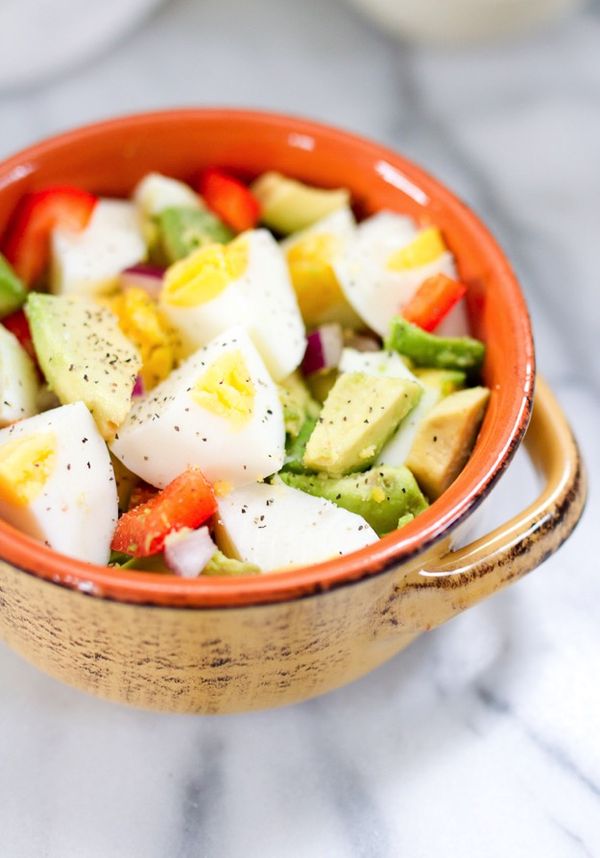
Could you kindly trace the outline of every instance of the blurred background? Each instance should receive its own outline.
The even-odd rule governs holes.
[[[600,684],[600,570],[594,530],[600,511],[594,484],[586,518],[566,548],[529,579],[454,621],[350,688],[282,712],[207,720],[133,712],[87,698],[42,676],[0,646],[0,854],[9,858],[150,858],[200,856],[282,858],[369,856],[528,856],[600,856]],[[112,115],[172,106],[228,105],[267,108],[309,116],[373,137],[415,159],[468,201],[496,233],[520,275],[534,321],[539,363],[574,423],[592,478],[600,473],[599,245],[600,221],[600,3],[565,0],[147,0],[4,0],[0,6],[0,157],[54,132]],[[517,511],[536,490],[525,454],[519,454],[488,515],[488,527]]]

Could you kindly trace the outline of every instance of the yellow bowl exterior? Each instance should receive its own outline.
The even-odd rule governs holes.
[[[256,710],[288,704],[319,695],[361,677],[409,644],[419,633],[434,624],[433,619],[420,617],[401,598],[401,583],[410,569],[423,564],[422,555],[413,567],[407,563],[381,574],[325,593],[281,603],[225,609],[171,608],[120,603],[89,596],[26,574],[4,563],[0,564],[0,636],[31,663],[60,680],[97,695],[139,707],[164,711],[212,714]]]

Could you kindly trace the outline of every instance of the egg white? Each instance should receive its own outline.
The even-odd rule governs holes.
[[[58,294],[78,294],[92,297],[107,292],[116,285],[118,276],[122,270],[139,262],[146,257],[146,246],[135,207],[132,203],[121,200],[101,199],[96,203],[89,223],[83,231],[77,233],[55,228],[51,240],[51,289]]]
[[[280,483],[274,484],[256,483],[235,490],[219,501],[218,522],[216,528],[216,539],[221,549],[241,560],[256,564],[266,573],[295,566],[313,564],[349,553],[377,541],[378,536],[361,516],[341,508],[330,502]]]
[[[285,252],[309,236],[324,234],[334,236],[339,240],[340,248],[348,247],[354,239],[356,228],[356,222],[350,206],[343,206],[310,226],[287,237],[281,243],[281,247]]]
[[[334,240],[334,252],[327,261],[332,267],[335,262],[345,256],[353,245],[356,237],[356,222],[350,206],[343,206],[305,229],[291,235],[281,242],[281,247],[287,257],[288,252],[306,240],[318,236],[325,236]],[[318,317],[311,320],[315,326],[332,322],[336,322],[346,327],[353,328],[360,326],[360,319],[346,299],[340,284],[337,296],[331,296],[331,302],[324,302]]]
[[[393,253],[410,243],[419,232],[411,218],[383,211],[362,222],[357,228],[354,246],[333,265],[339,281],[349,302],[368,327],[383,337],[387,335],[391,320],[412,297],[424,280],[436,274],[443,273],[450,277],[457,277],[452,255],[448,251],[429,264],[417,268],[400,271],[389,271],[386,264]]]
[[[418,379],[410,370],[397,352],[382,350],[370,352],[363,352],[347,347],[343,349],[338,368],[340,372],[358,372],[373,376],[403,378],[419,383]]]
[[[422,422],[432,409],[441,400],[441,393],[439,388],[423,386],[423,393],[419,401],[412,411],[407,414],[394,434],[382,449],[376,461],[376,465],[387,465],[393,467],[404,465],[407,460],[419,428]]]
[[[268,230],[258,229],[244,233],[237,240],[246,241],[248,249],[248,263],[244,272],[230,283],[214,298],[194,306],[184,307],[172,305],[164,291],[161,296],[161,306],[166,316],[181,335],[185,349],[190,353],[234,325],[241,325],[247,330],[273,378],[277,381],[289,376],[300,365],[306,346],[305,329],[281,249]]]
[[[38,410],[37,398],[39,389],[39,382],[32,360],[22,347],[16,337],[0,324],[0,428],[19,420],[30,417],[36,414]]]
[[[163,487],[189,467],[198,467],[209,480],[241,485],[261,479],[280,470],[284,460],[285,432],[282,408],[276,387],[269,375],[261,358],[245,330],[239,326],[220,335],[205,347],[197,351],[146,397],[135,404],[111,446],[112,452],[133,472],[154,486]],[[254,392],[254,407],[249,419],[241,426],[235,425],[226,416],[218,415],[199,404],[192,396],[194,386],[212,364],[228,351],[240,352],[243,357]]]
[[[200,208],[201,204],[199,196],[186,184],[158,173],[149,173],[141,179],[134,190],[132,197],[140,218],[155,216],[164,210],[171,207]]]
[[[107,448],[89,411],[83,403],[76,402],[21,421],[0,431],[0,448],[15,439],[51,433],[55,438],[54,463],[39,495],[26,505],[12,504],[0,496],[0,516],[19,530],[41,541],[57,551],[84,561],[101,564],[108,562],[111,541],[118,515],[117,492],[113,469]]]

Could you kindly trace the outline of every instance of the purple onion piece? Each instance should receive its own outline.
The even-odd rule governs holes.
[[[142,377],[139,374],[136,378],[132,392],[132,397],[134,398],[144,396],[145,391]]]
[[[164,555],[167,566],[176,575],[187,578],[198,577],[217,550],[216,546],[211,537],[208,527],[204,526],[194,530],[185,529],[169,534],[165,540]]]
[[[339,324],[332,323],[321,326],[308,335],[306,352],[302,364],[302,370],[305,375],[337,367],[340,359],[343,347],[343,331]]]
[[[162,286],[165,269],[159,266],[142,263],[130,267],[121,272],[120,277],[120,285],[123,289],[136,287],[140,288],[147,292],[150,297],[157,298],[161,290]]]

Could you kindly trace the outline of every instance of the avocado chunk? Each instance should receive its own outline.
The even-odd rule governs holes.
[[[348,189],[323,189],[310,186],[284,176],[276,172],[267,172],[259,177],[251,186],[252,192],[261,205],[261,222],[278,233],[288,234],[305,229],[340,208],[349,205],[350,195]]]
[[[308,470],[304,463],[304,456],[307,444],[317,424],[317,417],[308,417],[302,426],[297,436],[293,437],[288,435],[286,446],[286,455],[283,470],[295,473],[303,473]]]
[[[414,381],[402,378],[369,376],[363,373],[343,373],[338,377],[325,402],[317,424],[309,439],[304,456],[304,464],[308,469],[337,476],[353,471],[366,469],[376,458],[382,447],[406,414],[417,404],[422,392],[421,385]]]
[[[466,385],[466,372],[459,370],[420,368],[416,368],[415,374],[419,381],[426,386],[438,390],[441,396],[444,397],[464,388]]]
[[[158,227],[158,239],[165,257],[168,263],[173,263],[188,256],[197,248],[212,243],[227,243],[234,237],[233,232],[212,213],[205,209],[181,207],[165,208],[155,216]]]
[[[112,551],[108,565],[112,567],[117,567],[123,569],[134,569],[138,571],[145,571],[165,573],[170,573],[171,571],[167,565],[162,553],[146,557],[139,558],[119,552]]]
[[[424,387],[423,393],[418,404],[402,421],[396,432],[383,448],[377,460],[377,464],[384,464],[392,466],[398,466],[403,464],[407,461],[409,454],[422,422],[431,409],[445,396],[449,395],[465,385],[466,375],[463,371],[452,370],[416,369],[416,378]]]
[[[406,463],[415,476],[421,487],[430,500],[434,500],[442,494],[454,480],[467,462],[484,416],[490,393],[489,389],[482,387],[473,387],[452,394],[443,399],[430,411],[421,424],[415,438]]]
[[[397,467],[406,463],[415,438],[423,420],[430,411],[442,398],[438,388],[425,386],[421,397],[418,403],[412,411],[404,417],[396,431],[384,446],[377,459],[376,466],[385,465]]]
[[[306,382],[307,386],[313,398],[321,404],[325,402],[339,375],[338,368],[332,368],[326,370],[318,371],[306,377]]]
[[[390,332],[385,342],[386,349],[394,350],[411,359],[416,366],[477,372],[482,365],[485,353],[485,345],[480,341],[470,337],[439,337],[423,330],[400,317],[396,317],[392,320]]]
[[[218,549],[203,570],[202,575],[211,576],[221,576],[256,575],[261,573],[260,568],[252,563],[228,557],[220,551]]]
[[[283,409],[286,433],[293,438],[298,437],[308,417],[317,418],[321,407],[313,398],[300,373],[296,371],[279,383],[278,387],[280,399]]]
[[[283,472],[277,477],[290,486],[301,490],[315,496],[324,498],[347,510],[362,516],[375,531],[380,536],[397,528],[399,520],[409,515],[414,517],[427,508],[428,504],[410,470],[406,467],[392,468],[383,466],[338,478],[327,477],[323,474],[295,474]]]
[[[25,301],[27,294],[27,290],[24,284],[15,272],[4,256],[0,253],[0,319],[19,309]]]
[[[104,440],[111,440],[130,409],[132,389],[141,367],[141,360],[135,348],[119,329],[118,320],[111,311],[88,298],[30,293],[25,308],[37,357],[49,386],[63,405],[82,400],[94,417]]]

